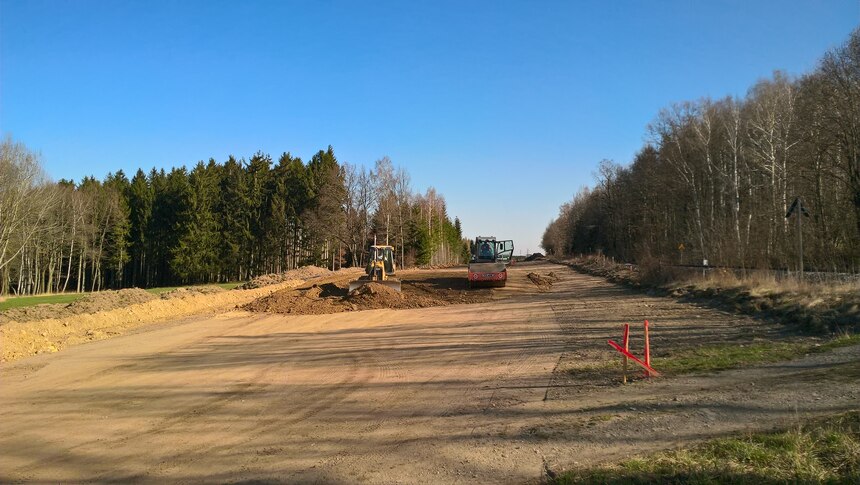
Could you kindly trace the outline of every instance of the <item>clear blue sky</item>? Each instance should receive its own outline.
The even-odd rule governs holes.
[[[433,186],[447,198],[450,214],[460,216],[466,233],[514,238],[519,252],[536,250],[545,225],[580,186],[592,184],[592,171],[603,157],[627,164],[642,144],[646,126],[661,108],[677,101],[744,93],[756,81],[778,68],[797,75],[812,70],[824,51],[841,43],[860,22],[860,1],[567,1],[561,2],[435,1],[349,2],[34,1],[0,0],[0,129],[42,153],[47,172],[54,178],[104,177],[110,171],[192,164],[212,156],[221,162],[230,154],[246,158],[259,149],[276,157],[285,150],[306,159],[331,143],[340,161],[368,165],[385,155],[411,172],[415,188]]]

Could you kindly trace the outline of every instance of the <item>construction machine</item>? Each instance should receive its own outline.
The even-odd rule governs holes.
[[[504,240],[498,241],[494,236],[477,236],[472,249],[472,257],[468,267],[468,284],[470,288],[481,286],[495,286],[504,287],[507,279],[507,266],[511,261],[514,245],[512,240]]]
[[[401,280],[391,277],[395,275],[396,269],[394,258],[394,247],[386,245],[379,245],[373,244],[370,248],[368,256],[368,263],[365,270],[366,275],[356,280],[350,282],[349,287],[350,292],[369,282],[373,282],[378,283],[393,289],[399,293],[401,290]]]

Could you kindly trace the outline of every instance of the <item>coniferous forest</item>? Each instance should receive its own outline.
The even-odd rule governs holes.
[[[544,231],[542,246],[554,255],[600,253],[629,262],[656,261],[677,264],[700,264],[704,258],[712,265],[758,268],[796,269],[799,265],[798,210],[786,217],[796,197],[800,197],[809,217],[802,216],[803,255],[808,269],[860,272],[860,28],[844,44],[825,54],[814,71],[793,79],[780,71],[752,86],[744,98],[702,99],[675,104],[661,111],[648,128],[648,141],[627,167],[606,160],[599,164],[596,187],[581,189]]]
[[[287,152],[275,160],[260,151],[247,159],[199,162],[195,166],[126,174],[121,171],[107,175],[102,181],[89,176],[78,182],[49,180],[42,168],[40,157],[21,142],[8,138],[0,146],[0,294],[28,294],[238,281],[266,273],[280,272],[311,263],[332,269],[364,265],[366,247],[374,241],[395,245],[400,266],[457,263],[468,254],[458,219],[450,220],[444,198],[430,187],[423,194],[412,191],[409,174],[384,157],[371,169],[338,161],[331,146],[315,154],[307,163]]]

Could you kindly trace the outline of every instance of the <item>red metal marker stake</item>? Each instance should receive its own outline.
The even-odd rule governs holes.
[[[650,368],[651,364],[650,355],[650,348],[649,327],[649,323],[646,319],[644,322],[644,339],[645,353],[644,357],[646,366]]]
[[[624,324],[623,337],[623,346],[625,351],[629,352],[629,324]],[[624,372],[623,377],[623,383],[626,384],[627,382],[628,361],[628,357],[624,356],[623,359]]]

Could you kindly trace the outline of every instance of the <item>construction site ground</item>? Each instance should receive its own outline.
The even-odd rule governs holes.
[[[401,272],[405,301],[427,300],[427,305],[358,311],[338,289],[357,273],[325,276],[290,289],[284,298],[331,299],[332,312],[305,311],[295,314],[259,303],[275,293],[261,292],[249,307],[181,318],[113,337],[0,364],[0,482],[101,482],[396,483],[532,483],[568,468],[611,461],[735,433],[784,427],[806,417],[857,409],[860,398],[860,345],[807,355],[790,361],[700,375],[670,376],[620,385],[620,359],[605,340],[620,340],[622,323],[632,323],[631,349],[641,355],[641,321],[649,318],[654,356],[701,344],[750,342],[787,338],[782,326],[638,292],[543,261],[512,266],[507,288],[465,290],[465,268]]]

